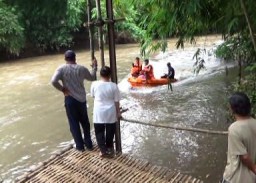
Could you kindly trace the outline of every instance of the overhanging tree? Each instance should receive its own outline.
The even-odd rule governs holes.
[[[24,33],[24,27],[22,26],[19,12],[17,15],[17,7],[15,6],[8,6],[7,4],[0,0],[0,28],[1,26],[0,33],[0,49],[1,49],[10,53],[15,54],[19,54],[20,49],[24,46],[24,42],[25,38]]]

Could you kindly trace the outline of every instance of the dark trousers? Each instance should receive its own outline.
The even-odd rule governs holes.
[[[87,148],[92,148],[92,144],[90,132],[90,125],[88,117],[87,110],[86,102],[80,102],[70,96],[66,96],[65,99],[65,104],[66,112],[68,119],[71,133],[74,139],[76,146],[76,148],[79,150],[83,150],[84,148],[84,143]],[[83,140],[81,132],[80,124],[81,124],[84,134],[84,140]]]
[[[165,75],[161,76],[161,78],[165,78],[174,79],[174,75],[168,76],[167,74],[163,74]]]
[[[108,148],[113,148],[113,140],[115,132],[116,127],[116,123],[106,124],[94,123],[95,132],[97,143],[100,149],[102,154],[105,154]]]

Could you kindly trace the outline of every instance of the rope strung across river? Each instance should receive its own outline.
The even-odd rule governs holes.
[[[228,133],[228,131],[223,131],[211,130],[196,128],[189,127],[173,126],[168,126],[160,124],[152,124],[139,121],[130,119],[122,118],[121,121],[132,123],[144,125],[149,126],[161,128],[174,129],[174,130],[189,131],[201,133],[214,134],[223,135],[227,135]]]

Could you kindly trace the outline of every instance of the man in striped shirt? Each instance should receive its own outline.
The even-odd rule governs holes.
[[[51,82],[53,86],[64,94],[65,98],[65,104],[66,112],[68,119],[71,133],[74,139],[76,145],[76,149],[80,151],[84,151],[84,144],[88,150],[92,150],[93,147],[91,139],[90,130],[90,125],[87,112],[86,98],[86,94],[84,84],[84,80],[92,81],[96,79],[97,63],[96,58],[92,65],[92,70],[91,72],[85,67],[76,63],[76,55],[74,51],[70,50],[65,52],[65,59],[66,63],[57,68],[57,69],[52,77]],[[80,128],[80,124],[82,127],[84,135],[84,140],[82,134]]]

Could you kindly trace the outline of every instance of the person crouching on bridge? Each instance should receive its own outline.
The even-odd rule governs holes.
[[[100,149],[100,156],[105,157],[113,156],[114,154],[113,140],[115,132],[117,119],[121,117],[120,108],[119,110],[120,93],[117,84],[110,81],[111,71],[108,66],[104,66],[100,72],[101,80],[93,82],[91,88],[91,95],[94,99],[93,119],[97,143]]]
[[[132,65],[131,71],[131,75],[134,77],[138,77],[142,69],[142,65],[140,61],[139,57],[136,57],[135,61]]]

